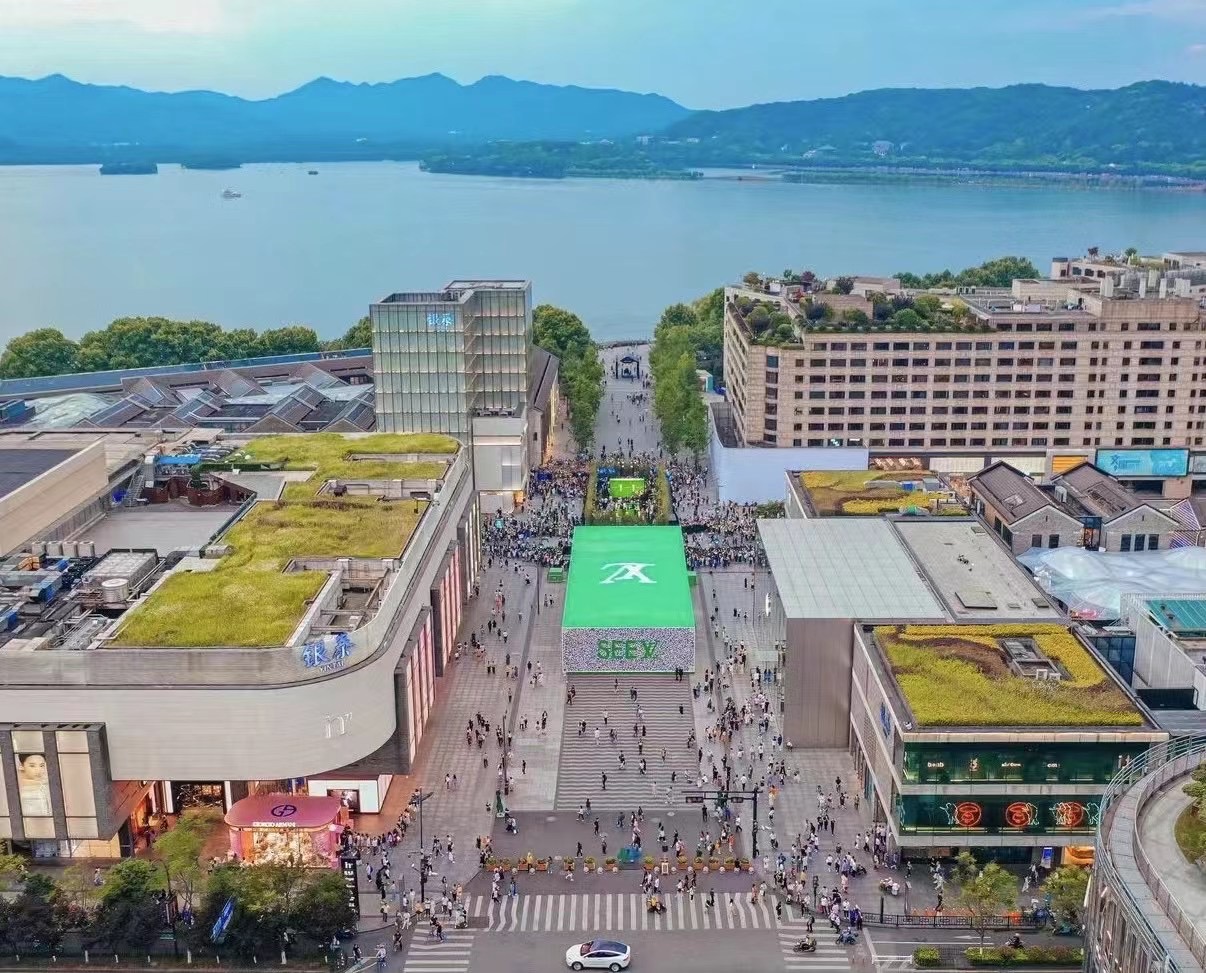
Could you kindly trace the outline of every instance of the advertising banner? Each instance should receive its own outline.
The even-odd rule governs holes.
[[[1189,451],[1185,449],[1098,449],[1096,455],[1096,465],[1105,472],[1117,477],[1140,476],[1178,477],[1187,475],[1189,466]]]
[[[682,533],[678,527],[635,526],[631,527],[579,527],[574,532],[568,585],[562,623],[563,665],[566,672],[671,672],[680,668],[690,671],[694,669],[695,617],[684,556]]]

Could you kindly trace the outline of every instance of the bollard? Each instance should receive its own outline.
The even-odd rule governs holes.
[[[191,966],[192,958],[191,949],[186,949],[186,964]]]
[[[83,955],[85,966],[89,963],[89,949],[84,949]]]

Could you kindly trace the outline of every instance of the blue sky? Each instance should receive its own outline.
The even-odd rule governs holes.
[[[755,102],[829,96],[881,86],[994,86],[1023,81],[1110,88],[1148,77],[1206,83],[1206,0],[821,0],[0,0],[0,74],[36,77],[59,71],[80,80],[166,90],[203,87],[254,97],[267,97],[321,75],[356,81],[379,81],[440,71],[466,83],[488,73],[540,81],[661,92],[693,108],[727,107]]]

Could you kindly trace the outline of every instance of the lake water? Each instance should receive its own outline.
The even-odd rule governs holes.
[[[990,188],[968,185],[797,185],[710,180],[683,182],[584,180],[544,181],[429,175],[406,163],[318,164],[319,176],[308,176],[303,165],[258,165],[227,172],[186,171],[165,165],[157,176],[100,177],[95,167],[0,167],[0,343],[30,328],[53,325],[74,336],[123,315],[159,315],[262,328],[298,322],[314,325],[324,337],[336,335],[364,314],[370,302],[394,290],[433,289],[456,277],[528,277],[536,299],[572,308],[602,340],[646,335],[666,304],[695,297],[752,269],[768,272],[808,266],[821,275],[955,269],[1003,254],[1027,254],[1044,271],[1051,256],[1135,245],[1144,252],[1206,248],[1206,194],[1051,188]],[[243,193],[242,199],[221,199],[227,186]]]

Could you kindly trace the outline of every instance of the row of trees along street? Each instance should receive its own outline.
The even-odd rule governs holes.
[[[234,360],[251,357],[369,347],[372,341],[370,318],[364,317],[339,338],[322,342],[313,328],[299,324],[257,332],[251,329],[226,329],[207,321],[180,321],[157,317],[128,317],[115,320],[103,329],[89,332],[76,342],[52,327],[30,331],[11,340],[0,357],[0,378],[19,378],[209,361]]]
[[[342,876],[336,871],[285,865],[244,865],[226,862],[212,867],[204,854],[221,830],[221,817],[210,808],[186,811],[173,828],[159,837],[147,857],[123,859],[108,869],[99,887],[86,866],[68,867],[58,879],[27,870],[25,860],[15,855],[0,856],[0,911],[0,956],[17,958],[78,956],[87,951],[102,962],[106,956],[141,963],[153,952],[170,951],[180,956],[261,962],[282,962],[284,957],[323,959],[334,936],[355,926],[356,918]],[[218,943],[212,940],[215,923],[229,901],[234,909]]]
[[[980,935],[980,949],[984,948],[985,939],[999,917],[1017,911],[1019,892],[1017,876],[994,862],[980,865],[970,852],[964,851],[957,856],[947,887],[950,902],[955,914],[962,913],[968,917],[970,927]],[[1079,927],[1089,878],[1089,869],[1073,866],[1064,866],[1053,871],[1041,887],[1041,891],[1048,901],[1053,920],[1059,926]]]
[[[582,320],[576,314],[548,304],[535,307],[533,314],[533,343],[560,358],[559,385],[568,405],[571,431],[579,449],[589,450],[594,438],[595,424],[603,393],[604,369],[596,346]]]
[[[654,340],[650,355],[650,368],[654,381],[653,411],[659,423],[665,447],[673,454],[685,447],[697,457],[707,450],[708,432],[707,412],[697,371],[701,369],[710,371],[719,383],[723,348],[723,289],[717,289],[693,304],[676,304],[666,308],[654,330]]]

